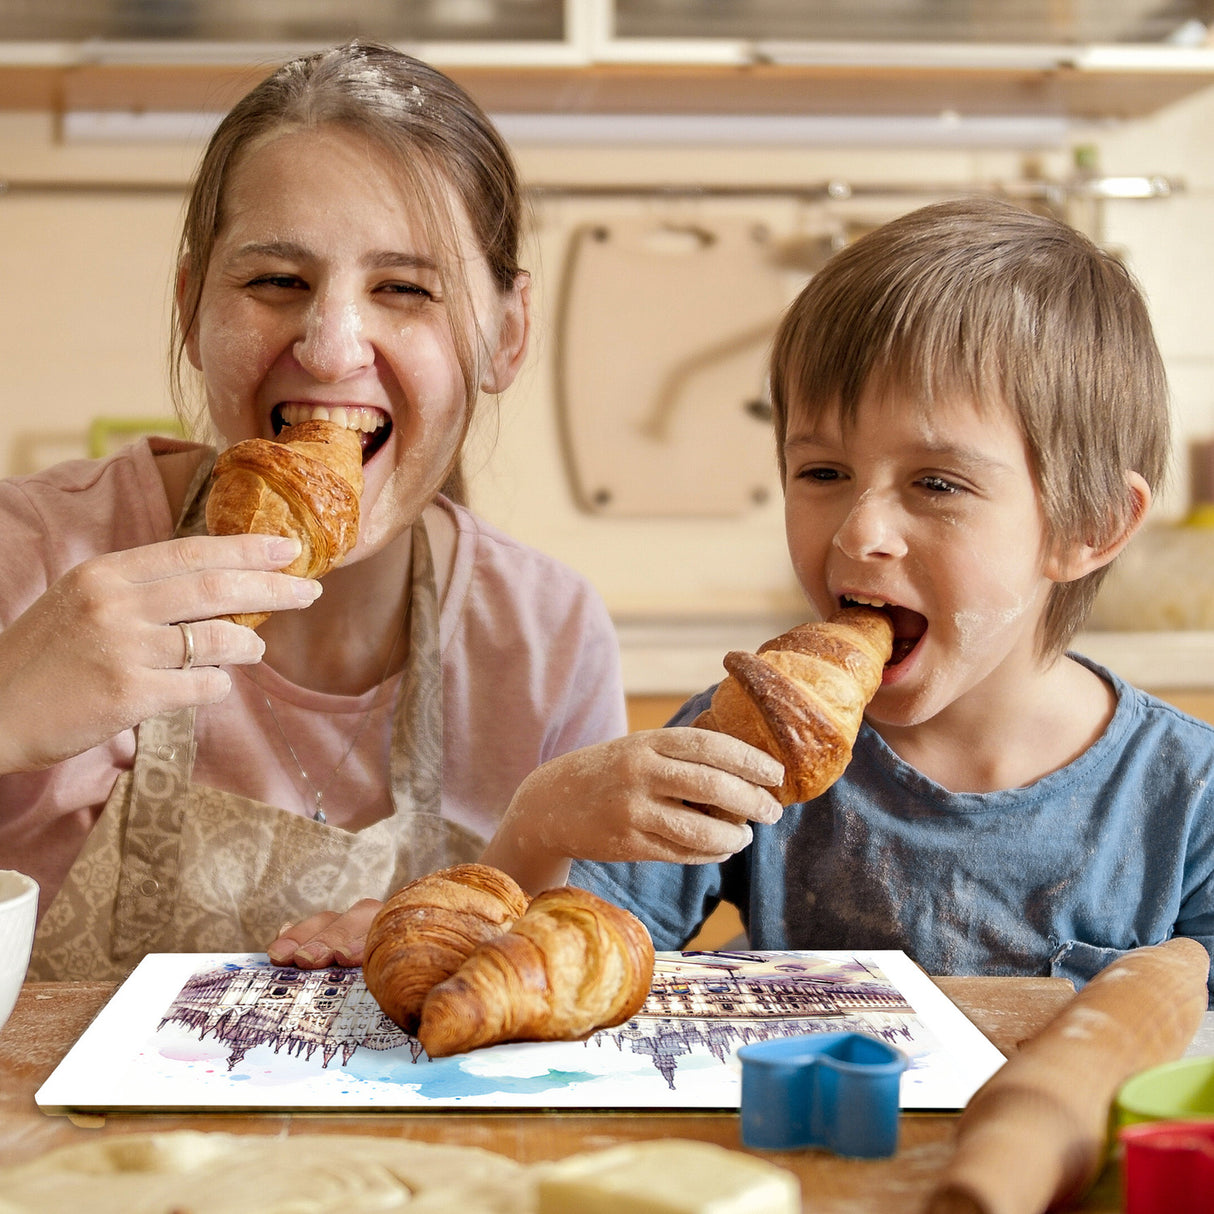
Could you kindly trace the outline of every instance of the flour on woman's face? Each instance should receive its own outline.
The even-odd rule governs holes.
[[[285,130],[244,151],[231,170],[223,202],[223,220],[207,270],[196,324],[186,347],[192,361],[202,372],[213,420],[224,442],[275,435],[291,420],[322,415],[361,432],[364,449],[363,526],[350,564],[407,528],[440,488],[464,437],[469,390],[453,331],[453,303],[424,221],[398,180],[401,166],[360,136],[336,127]],[[494,308],[500,306],[487,266],[463,230],[447,235],[472,297],[458,311],[492,327]],[[442,213],[461,214],[453,196]]]

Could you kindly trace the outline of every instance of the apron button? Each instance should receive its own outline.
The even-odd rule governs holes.
[[[146,878],[140,883],[139,892],[145,896],[150,897],[156,894],[159,889],[159,882],[152,878]]]
[[[174,747],[170,745],[160,745],[156,751],[157,757],[163,761],[168,761],[173,759],[176,752]]]

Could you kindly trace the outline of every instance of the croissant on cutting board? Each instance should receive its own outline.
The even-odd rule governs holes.
[[[892,653],[893,629],[887,614],[875,608],[853,606],[844,608],[825,621],[801,625],[763,644],[756,654],[732,650],[723,661],[728,676],[719,684],[708,707],[691,724],[729,734],[769,753],[784,764],[785,782],[773,792],[785,806],[819,796],[839,778],[850,760],[865,708],[881,684],[883,668]]]
[[[358,433],[318,418],[286,428],[280,441],[251,438],[222,451],[216,459],[206,510],[207,531],[213,535],[256,533],[295,536],[302,544],[301,553],[284,571],[299,577],[322,577],[348,553],[358,539],[359,505],[363,487],[361,442]],[[253,628],[268,618],[268,613],[248,613],[228,617]]]
[[[416,1032],[425,998],[434,986],[455,972],[479,944],[503,934],[527,910],[528,896],[506,873],[483,864],[462,864],[420,877],[395,892],[378,911],[365,940],[363,974],[368,989],[388,1017],[408,1032]]]
[[[639,1011],[651,986],[655,953],[647,929],[634,915],[585,890],[567,886],[541,892],[508,931],[480,945],[451,977],[436,985],[424,1002],[417,1036],[431,1058],[442,1057],[506,1041],[531,1040],[578,1040],[598,1029],[621,1024]]]

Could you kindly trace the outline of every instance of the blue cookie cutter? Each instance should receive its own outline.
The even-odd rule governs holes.
[[[900,1077],[909,1064],[906,1054],[877,1038],[859,1032],[807,1033],[743,1046],[737,1054],[742,1065],[741,1126],[743,1145],[775,1151],[819,1146],[843,1156],[878,1158],[894,1154],[897,1149]]]

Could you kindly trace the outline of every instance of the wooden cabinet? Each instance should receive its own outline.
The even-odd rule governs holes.
[[[927,116],[1017,115],[1104,121],[1154,112],[1214,82],[1214,55],[1203,33],[1214,7],[1209,0],[1122,0],[1116,5],[1035,4],[1010,6],[1000,0],[906,4],[906,0],[806,5],[800,0],[739,0],[726,6],[697,0],[486,0],[476,5],[442,5],[423,0],[346,0],[342,5],[294,0],[176,0],[140,5],[83,0],[72,5],[9,5],[0,18],[0,106],[42,109],[224,110],[273,64],[304,49],[332,44],[357,29],[362,36],[394,43],[450,71],[490,110],[517,113],[669,113]]]

